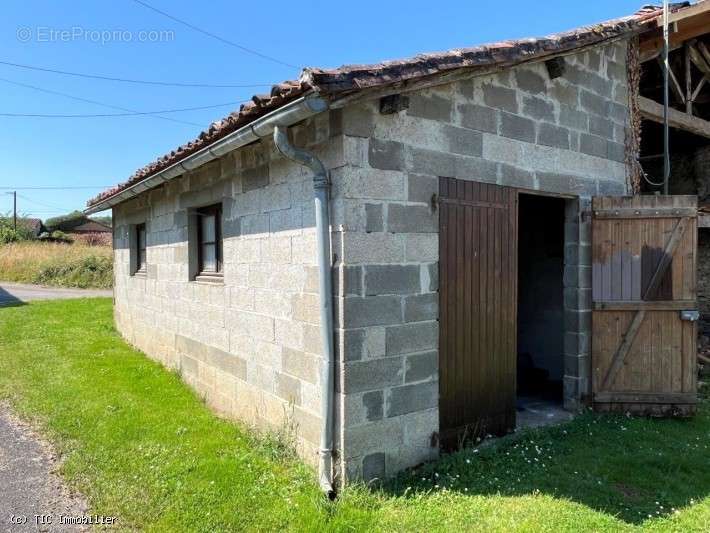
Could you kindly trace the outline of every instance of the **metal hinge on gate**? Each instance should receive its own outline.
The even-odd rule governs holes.
[[[699,320],[700,316],[699,311],[695,310],[684,310],[680,312],[680,316],[681,320],[691,322],[695,322]]]

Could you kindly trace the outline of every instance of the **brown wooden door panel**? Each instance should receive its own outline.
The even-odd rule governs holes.
[[[694,404],[695,398],[696,324],[681,319],[682,310],[696,310],[696,245],[697,237],[696,198],[691,196],[637,196],[633,197],[601,197],[593,199],[592,296],[594,306],[592,324],[592,388],[596,407],[605,410],[616,409],[630,411],[659,413]]]
[[[513,189],[492,185],[441,177],[440,182],[440,422],[442,441],[446,446],[456,445],[462,434],[469,436],[506,433],[515,426],[516,305],[517,267],[517,192]]]

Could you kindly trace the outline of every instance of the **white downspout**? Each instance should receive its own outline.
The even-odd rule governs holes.
[[[317,244],[317,259],[319,271],[319,291],[323,357],[321,372],[321,413],[322,427],[319,451],[319,482],[322,489],[329,498],[333,499],[335,495],[333,484],[333,444],[334,422],[334,366],[335,362],[333,336],[332,273],[331,244],[329,210],[329,201],[330,183],[328,174],[322,162],[312,153],[295,147],[288,141],[288,127],[280,125],[274,127],[273,139],[279,152],[287,158],[310,169],[313,173]]]

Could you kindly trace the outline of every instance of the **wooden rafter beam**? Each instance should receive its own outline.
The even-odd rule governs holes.
[[[670,88],[673,93],[679,102],[686,104],[686,99],[684,93],[674,73],[672,68],[669,68],[669,74]],[[662,59],[658,58],[659,65],[662,70],[665,68]]]
[[[710,139],[710,122],[669,107],[669,124],[671,127],[685,131]],[[639,101],[640,111],[643,118],[656,122],[663,123],[663,106],[653,100],[643,97],[639,97]]]
[[[710,11],[710,1],[702,1],[690,6],[669,14],[669,23],[678,22],[699,15],[704,14]],[[657,26],[662,26],[663,22],[663,18],[659,17],[657,21]]]
[[[697,48],[694,42],[693,44],[688,44],[687,49],[690,59],[695,66],[705,75],[710,75],[710,66],[704,56],[700,51],[698,46]],[[702,42],[697,44],[702,45]]]
[[[677,21],[673,25],[674,30],[670,35],[670,49],[675,50],[683,46],[684,42],[710,32],[710,11],[702,11],[697,15]],[[654,30],[641,35],[640,40],[640,56],[642,63],[656,58],[660,55],[663,48],[663,38],[661,30]]]

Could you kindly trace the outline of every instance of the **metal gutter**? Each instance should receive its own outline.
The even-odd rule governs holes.
[[[289,142],[287,126],[278,125],[272,130],[275,146],[284,157],[308,168],[313,172],[314,200],[315,204],[317,247],[317,259],[319,271],[319,301],[323,358],[321,368],[321,434],[319,452],[319,483],[324,493],[332,500],[335,496],[333,477],[334,393],[335,367],[333,316],[332,268],[331,241],[329,209],[330,182],[327,170],[321,161],[312,153],[294,146]]]
[[[150,176],[109,197],[98,202],[82,211],[87,215],[92,214],[105,210],[169,181],[222,156],[229,152],[256,141],[263,137],[270,136],[276,126],[290,126],[328,109],[329,105],[326,100],[314,94],[300,98],[273,111],[240,128],[221,139],[157,173]]]

